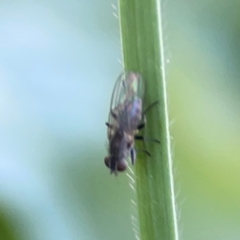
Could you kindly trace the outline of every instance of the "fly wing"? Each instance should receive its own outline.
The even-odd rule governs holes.
[[[113,92],[112,94],[110,106],[110,110],[108,122],[109,122],[111,127],[108,128],[108,137],[109,141],[113,137],[116,130],[119,126],[118,119],[117,120],[118,113],[120,110],[120,108],[122,100],[121,100],[124,96],[124,91],[122,79],[122,73],[118,78],[114,86]]]
[[[144,93],[143,81],[141,75],[137,73],[133,72],[127,72],[121,74],[117,80],[114,87],[111,100],[109,119],[109,123],[114,127],[108,129],[108,138],[111,139],[114,134],[116,129],[121,128],[122,130],[127,132],[135,130],[142,117],[142,100]]]

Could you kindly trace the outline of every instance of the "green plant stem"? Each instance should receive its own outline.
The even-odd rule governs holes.
[[[164,58],[163,52],[162,29],[160,1],[155,0],[119,0],[119,11],[121,35],[124,65],[125,71],[135,71],[141,73],[145,81],[146,88],[145,99],[145,107],[159,99],[159,104],[147,113],[147,125],[144,131],[144,135],[160,139],[160,144],[147,143],[146,147],[153,157],[147,157],[139,153],[136,169],[136,174],[138,207],[140,227],[140,235],[142,240],[178,240],[178,236],[175,201],[173,181],[172,164],[170,145],[169,123],[168,116]]]

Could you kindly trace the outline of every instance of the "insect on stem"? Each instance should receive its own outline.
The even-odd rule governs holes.
[[[105,159],[105,163],[107,167],[112,171],[109,171],[117,176],[117,172],[121,172],[126,170],[128,166],[127,158],[130,158],[133,165],[135,163],[136,157],[136,153],[134,145],[134,140],[150,141],[158,143],[160,142],[156,139],[148,138],[135,134],[145,126],[146,122],[145,118],[145,114],[154,106],[159,103],[157,101],[151,104],[148,108],[143,111],[142,109],[144,92],[143,84],[143,80],[140,74],[135,72],[125,72],[127,73],[122,73],[116,81],[112,95],[110,108],[109,119],[106,124],[108,128],[108,140],[109,144],[108,151],[108,155]],[[145,150],[139,150],[145,152],[148,156],[152,156],[148,151],[144,149]]]

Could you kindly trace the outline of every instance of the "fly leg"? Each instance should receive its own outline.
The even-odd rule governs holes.
[[[106,121],[106,126],[111,129],[115,128],[114,127],[113,125],[107,122]]]
[[[152,138],[148,138],[140,135],[136,135],[134,136],[135,140],[150,141],[158,143],[160,143],[160,141],[156,139]],[[145,126],[146,120],[144,116],[144,121],[138,125],[137,129],[140,130],[144,128]]]
[[[145,116],[148,111],[153,107],[159,103],[158,99],[157,101],[156,101],[151,104],[143,111],[142,116],[143,121],[138,125],[137,129],[140,130],[144,128],[146,123],[146,119]]]
[[[153,142],[160,143],[160,141],[156,139],[150,138],[145,138],[144,136],[138,135],[136,135],[134,136],[135,140],[149,141]]]
[[[116,120],[117,120],[118,115],[111,109],[110,113],[112,117]]]
[[[118,115],[111,109],[110,113],[112,117],[116,120],[117,120]],[[107,122],[106,123],[107,127],[111,129],[115,128],[114,127],[113,125]]]
[[[150,152],[144,149],[143,150],[139,150],[137,151],[142,151],[143,152],[150,157],[151,157],[151,154],[149,153]]]
[[[111,115],[116,121],[118,116],[114,111],[114,110],[111,109],[110,112]],[[111,124],[107,122],[106,123],[107,127],[111,129],[114,129],[114,126]]]
[[[140,130],[144,128],[145,126],[146,120],[144,116],[144,121],[138,125],[137,129]]]
[[[137,149],[135,150],[133,147],[130,151],[130,154],[132,165],[134,165],[136,161],[136,154],[136,150],[138,151],[141,151],[148,155],[150,158],[151,156],[151,155],[148,151],[144,149],[143,151],[143,149],[139,150]]]
[[[157,101],[156,101],[151,104],[143,111],[142,116],[143,121],[137,126],[137,129],[140,130],[144,128],[146,123],[146,119],[145,116],[146,114],[151,108],[159,103],[158,99]]]
[[[146,115],[147,112],[153,107],[159,103],[158,99],[157,101],[156,101],[151,104],[144,110],[142,114],[143,116]]]
[[[137,152],[143,152],[150,157],[151,157],[151,156],[150,152],[144,149],[136,149]]]
[[[144,128],[146,123],[146,119],[145,116],[148,111],[153,107],[159,103],[158,99],[157,101],[156,101],[151,104],[143,111],[142,115],[143,121],[138,125],[137,129],[140,130]],[[160,143],[160,141],[156,139],[151,138],[147,138],[140,135],[136,135],[134,136],[135,140],[150,141],[158,143]]]

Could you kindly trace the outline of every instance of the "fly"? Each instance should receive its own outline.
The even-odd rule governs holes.
[[[137,135],[138,130],[142,129],[145,124],[144,114],[154,105],[159,102],[155,102],[148,107],[145,111],[142,111],[142,103],[144,95],[144,91],[143,80],[140,74],[135,72],[128,72],[120,75],[115,84],[112,95],[110,108],[109,119],[106,124],[108,128],[108,138],[109,144],[108,155],[105,159],[105,163],[108,168],[110,168],[111,173],[117,174],[117,172],[121,172],[126,170],[128,165],[127,160],[130,156],[133,166],[136,159],[136,152],[134,146],[134,140],[144,140],[144,137]],[[160,142],[157,140],[152,139],[154,142]],[[149,155],[151,154],[145,150],[143,150]]]

